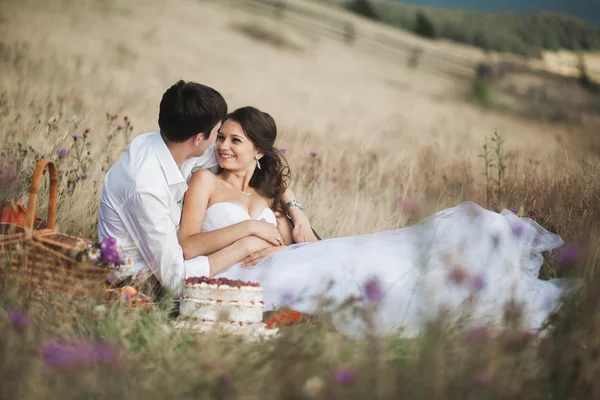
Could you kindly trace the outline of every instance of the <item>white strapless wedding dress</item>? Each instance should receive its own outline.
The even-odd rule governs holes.
[[[313,243],[295,244],[264,259],[252,269],[244,270],[237,264],[216,276],[258,282],[265,290],[265,311],[286,306],[305,313],[315,313],[322,304],[322,294],[329,298],[328,309],[340,304],[351,296],[358,298],[377,297],[377,293],[365,293],[365,284],[376,278],[381,295],[377,308],[375,321],[378,334],[399,334],[406,337],[416,336],[426,324],[439,316],[441,310],[450,311],[450,316],[459,317],[469,325],[500,322],[505,303],[513,298],[522,304],[524,328],[538,329],[550,312],[560,304],[560,297],[567,287],[564,280],[543,281],[537,278],[543,260],[541,252],[562,246],[563,242],[560,237],[547,231],[532,220],[519,217],[507,210],[498,213],[486,210],[471,202],[465,202],[455,207],[440,211],[410,227],[366,235],[328,239]],[[211,231],[252,218],[236,203],[216,203],[207,209],[202,231]],[[362,330],[362,319],[345,312],[333,313],[333,321],[339,331],[355,337]],[[257,218],[277,223],[273,212],[266,207]]]

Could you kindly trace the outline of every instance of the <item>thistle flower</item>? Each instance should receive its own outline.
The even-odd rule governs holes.
[[[479,291],[484,289],[486,285],[485,279],[481,275],[477,275],[470,280],[470,287],[475,291]]]
[[[62,148],[58,150],[57,149],[56,154],[60,157],[69,157],[70,155],[69,151],[65,148]]]
[[[555,262],[559,265],[563,266],[567,266],[575,264],[580,259],[581,255],[581,249],[579,245],[575,243],[571,243],[564,246],[556,250],[555,255]]]
[[[22,312],[12,310],[8,312],[9,319],[12,324],[14,328],[22,332],[26,330],[30,326],[31,321],[30,317],[26,314]]]
[[[81,181],[86,179],[87,177],[87,175],[85,174],[80,174],[76,176],[77,181]]]
[[[281,148],[278,150],[282,153],[286,153],[287,151],[287,149],[285,148]]]
[[[375,278],[370,280],[365,284],[364,288],[365,296],[368,302],[373,303],[380,303],[383,298],[383,294],[381,288],[380,283],[378,279]]]
[[[71,136],[74,141],[78,141],[77,140],[82,138],[81,136],[77,135],[73,135]]]
[[[357,374],[352,370],[348,368],[343,368],[336,370],[333,375],[333,380],[339,384],[344,386],[351,385],[356,380],[357,376]]]
[[[232,385],[233,381],[232,375],[227,371],[223,370],[219,375],[219,381],[221,384],[222,385],[226,387],[230,387]]]
[[[99,365],[97,364],[110,365],[115,364],[119,358],[119,354],[108,346],[104,344],[91,342],[69,343],[52,342],[44,343],[41,348],[41,355],[43,360],[48,364],[52,366],[62,368],[89,365]]]
[[[318,156],[318,152],[313,151],[312,153],[311,151],[311,155],[314,159],[315,158]]]
[[[472,381],[474,385],[481,387],[486,387],[493,383],[493,377],[490,373],[486,372],[478,372],[474,374],[473,373]]]

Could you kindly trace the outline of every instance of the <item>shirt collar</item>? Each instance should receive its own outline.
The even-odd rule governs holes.
[[[166,179],[169,186],[182,184],[186,185],[186,181],[164,141],[159,131],[151,139],[152,146],[162,167]]]

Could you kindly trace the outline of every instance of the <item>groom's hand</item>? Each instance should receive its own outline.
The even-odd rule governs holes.
[[[264,248],[252,254],[241,261],[240,267],[243,269],[248,269],[252,267],[257,265],[263,258],[269,255],[279,251],[287,247],[288,246],[271,246],[273,247]]]

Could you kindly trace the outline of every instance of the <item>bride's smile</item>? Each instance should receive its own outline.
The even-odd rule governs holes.
[[[238,122],[231,120],[227,120],[222,126],[218,133],[215,144],[215,149],[218,156],[219,165],[223,170],[239,172],[243,171],[251,175],[256,167],[258,161],[262,155],[255,147],[252,141],[248,139],[241,126]]]

